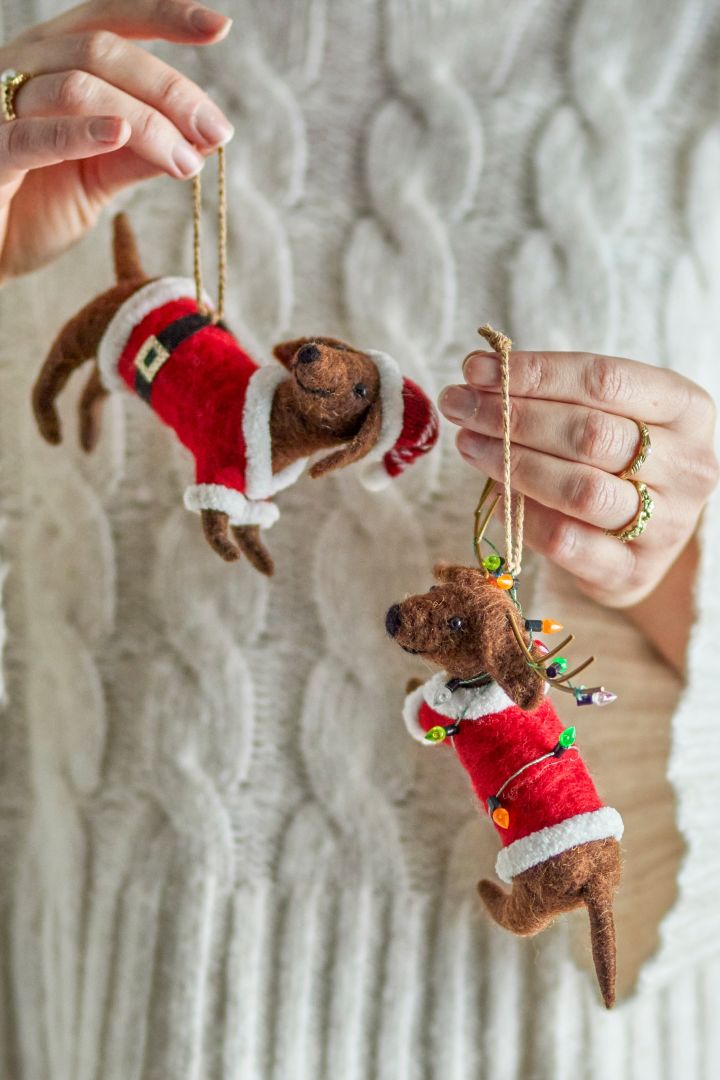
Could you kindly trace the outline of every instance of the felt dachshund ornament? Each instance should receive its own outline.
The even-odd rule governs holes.
[[[484,510],[494,485],[488,481],[476,512],[474,541],[479,566],[436,565],[436,582],[429,590],[395,604],[386,612],[386,631],[398,645],[440,669],[425,683],[413,679],[408,685],[403,717],[409,734],[425,747],[442,745],[452,748],[466,771],[483,812],[494,827],[502,846],[496,861],[496,874],[511,888],[509,892],[491,880],[481,880],[478,887],[484,907],[498,924],[519,935],[536,935],[559,914],[584,906],[589,914],[593,959],[604,1003],[608,1008],[614,1003],[616,962],[613,897],[620,880],[622,820],[616,809],[603,804],[575,742],[575,727],[564,728],[546,692],[550,687],[573,696],[578,706],[607,705],[617,696],[603,687],[578,686],[573,680],[592,662],[593,657],[569,672],[567,659],[559,654],[573,641],[572,634],[552,651],[535,635],[563,629],[557,622],[524,619],[517,594],[520,550],[508,521],[505,558],[497,550],[482,558],[481,543],[497,500]],[[494,347],[503,346],[507,360],[509,339],[489,336]],[[513,496],[505,490],[506,512]]]
[[[49,443],[59,443],[62,435],[55,401],[73,372],[90,360],[94,364],[80,401],[79,434],[82,447],[90,452],[99,438],[101,405],[109,392],[123,389],[142,399],[195,456],[195,483],[185,491],[185,507],[200,514],[205,538],[222,559],[233,562],[243,553],[256,569],[269,576],[274,564],[259,531],[275,523],[280,513],[271,498],[299,478],[313,454],[330,451],[311,464],[310,475],[317,478],[362,460],[362,479],[368,488],[381,488],[434,446],[438,433],[437,413],[427,396],[413,381],[403,377],[395,361],[383,352],[361,349],[329,336],[306,337],[280,343],[273,350],[276,362],[258,366],[203,298],[196,281],[173,277],[149,279],[143,270],[130,224],[122,213],[114,219],[114,258],[117,283],[90,302],[59,331],[32,391],[34,411],[39,430]]]

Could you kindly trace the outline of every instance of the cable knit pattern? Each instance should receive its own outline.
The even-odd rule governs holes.
[[[401,722],[405,680],[428,673],[385,642],[382,617],[390,601],[426,585],[435,558],[469,559],[472,505],[482,480],[458,460],[447,424],[438,449],[382,493],[369,494],[349,472],[317,484],[307,477],[277,497],[283,516],[268,538],[280,570],[272,581],[214,558],[181,501],[192,463],[146,409],[128,398],[107,403],[100,446],[89,458],[76,448],[74,407],[81,378],[62,400],[66,444],[51,450],[32,430],[30,385],[55,329],[112,275],[107,221],[56,265],[0,291],[0,582],[0,687],[0,920],[0,1075],[19,1080],[624,1080],[720,1076],[720,1045],[712,1022],[720,1001],[716,765],[719,753],[710,650],[718,620],[718,505],[705,515],[703,583],[685,693],[622,617],[580,597],[566,578],[526,560],[527,606],[567,622],[622,700],[578,733],[603,793],[626,819],[626,872],[617,907],[623,1004],[606,1015],[589,980],[586,918],[570,919],[532,943],[516,940],[483,917],[474,884],[493,867],[498,849],[451,754],[415,746]],[[267,358],[276,340],[319,330],[394,354],[408,375],[433,392],[454,378],[480,322],[489,318],[524,345],[614,352],[677,367],[717,393],[720,215],[717,200],[720,18],[711,2],[479,0],[475,3],[227,0],[234,34],[216,49],[182,52],[182,68],[216,94],[237,126],[229,154],[230,258],[228,321],[253,355]],[[189,189],[165,179],[125,197],[150,273],[186,273],[190,264]],[[4,35],[65,8],[63,0],[0,0]],[[213,294],[214,164],[204,172],[206,287]]]

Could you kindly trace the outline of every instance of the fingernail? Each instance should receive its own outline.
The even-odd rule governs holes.
[[[446,388],[440,393],[439,406],[444,415],[451,419],[460,420],[467,420],[474,414],[477,402],[475,393],[467,387],[459,386],[451,386]]]
[[[190,146],[186,143],[181,142],[176,144],[172,154],[172,160],[177,170],[181,177],[188,178],[198,173],[203,166],[204,162],[203,158]]]
[[[490,386],[499,383],[500,369],[497,357],[490,353],[474,353],[465,359],[463,367],[463,373],[466,380],[471,384],[481,386]]]
[[[124,123],[121,117],[98,117],[90,120],[88,129],[92,139],[98,143],[111,144],[118,141]]]
[[[201,140],[208,146],[224,146],[232,137],[234,130],[230,123],[216,106],[211,103],[203,103],[198,110],[195,119],[195,126]]]
[[[198,7],[191,10],[188,17],[190,23],[194,30],[202,34],[211,35],[215,35],[224,31],[223,36],[228,32],[232,24],[231,19],[219,13],[206,8]]]

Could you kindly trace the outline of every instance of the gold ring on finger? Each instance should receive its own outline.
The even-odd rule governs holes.
[[[13,69],[7,69],[0,74],[0,106],[5,121],[11,121],[17,118],[15,107],[15,98],[18,91],[32,76],[25,72],[18,72]]]
[[[621,479],[629,479],[638,472],[645,463],[652,451],[652,445],[648,427],[643,421],[635,420],[639,432],[640,440],[635,456],[626,468],[616,475]]]
[[[605,534],[616,538],[623,543],[630,543],[642,535],[655,509],[655,505],[646,484],[631,478],[627,480],[634,486],[638,494],[640,502],[638,512],[629,524],[618,530],[605,530]]]

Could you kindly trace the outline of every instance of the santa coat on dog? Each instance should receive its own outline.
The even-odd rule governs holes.
[[[495,682],[476,688],[460,688],[451,693],[446,689],[447,674],[440,672],[405,698],[404,719],[409,733],[425,746],[437,745],[424,739],[427,732],[435,726],[459,725],[457,733],[448,737],[484,808],[490,813],[488,802],[502,788],[501,803],[509,812],[508,828],[495,827],[504,846],[497,859],[496,871],[501,880],[509,884],[515,876],[582,843],[614,837],[619,840],[624,832],[622,819],[616,810],[603,804],[575,746],[523,770],[512,782],[505,784],[521,767],[555,750],[563,726],[548,698],[531,714],[518,707]]]
[[[196,512],[206,509],[225,512],[233,525],[270,527],[280,513],[270,498],[294,483],[305,469],[308,458],[299,459],[273,475],[270,421],[275,390],[290,374],[279,362],[260,367],[242,348],[224,324],[215,322],[197,306],[194,282],[180,278],[160,278],[139,289],[117,310],[101,341],[97,361],[103,383],[107,390],[129,389],[144,399],[196,458],[196,483],[185,491],[185,507]],[[438,433],[437,413],[423,391],[400,373],[395,361],[386,354],[368,350],[380,373],[382,416],[380,439],[364,461],[363,482],[374,490],[382,487],[435,444]]]

